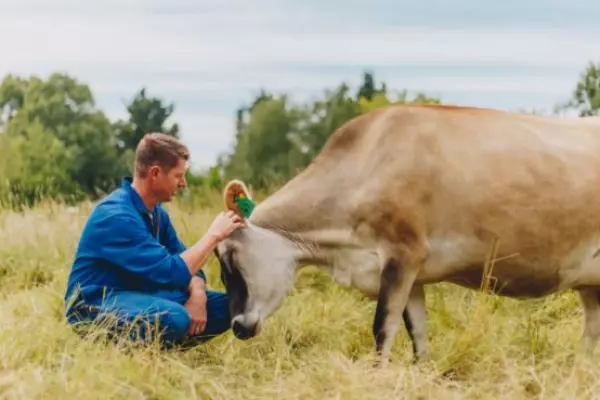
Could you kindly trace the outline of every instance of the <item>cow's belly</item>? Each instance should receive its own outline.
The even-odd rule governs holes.
[[[595,237],[581,242],[580,246],[562,255],[549,252],[531,253],[518,248],[496,256],[496,260],[491,267],[486,284],[489,291],[505,296],[519,298],[530,298],[541,297],[567,289],[588,286],[600,286],[600,240]],[[423,283],[450,282],[468,288],[479,290],[484,283],[484,267],[489,256],[491,248],[485,248],[475,239],[449,239],[432,241],[432,254],[416,280]]]
[[[504,296],[518,298],[531,298],[542,297],[557,292],[560,288],[560,279],[558,275],[547,274],[540,276],[533,276],[532,274],[522,273],[517,274],[511,273],[498,274],[497,272],[491,274],[488,280],[484,282],[483,277],[484,270],[472,268],[446,277],[443,281],[453,283],[468,288],[478,290],[483,289],[484,283],[488,293],[495,293]],[[516,264],[509,268],[520,268]]]
[[[490,291],[505,296],[521,298],[527,298],[544,296],[560,290],[564,281],[558,273],[549,271],[537,274],[532,272],[532,268],[514,263],[504,263],[492,271],[488,286]],[[372,299],[376,299],[380,288],[380,264],[364,264],[362,265],[354,265],[351,269],[337,270],[334,277],[338,283],[348,287],[353,287]],[[473,265],[459,268],[449,269],[443,275],[428,276],[424,270],[418,277],[416,282],[422,284],[429,284],[443,282],[450,282],[468,288],[477,290],[481,288],[484,271],[482,265]]]
[[[536,257],[519,256],[518,250],[501,255],[492,268],[488,286],[490,291],[504,296],[520,298],[535,298],[558,292],[566,289],[590,286],[600,286],[600,241],[597,237],[586,241],[562,257],[558,257],[554,254],[540,255]],[[419,272],[415,282],[425,284],[448,282],[472,289],[479,290],[483,284],[484,268],[490,250],[489,246],[484,246],[475,238],[456,237],[430,240],[432,254]],[[336,281],[345,286],[355,288],[374,300],[379,292],[381,267],[378,255],[372,250],[351,249],[338,252],[332,266],[326,267]]]
[[[488,292],[494,293],[504,296],[516,298],[538,298],[569,289],[575,289],[583,287],[600,287],[600,260],[569,267],[550,265],[534,265],[522,263],[505,263],[493,269],[485,283]],[[467,288],[480,290],[484,282],[484,270],[479,266],[471,266],[444,277],[442,281],[453,283]]]

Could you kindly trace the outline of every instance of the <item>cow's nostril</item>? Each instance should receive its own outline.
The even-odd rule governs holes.
[[[237,320],[234,320],[232,326],[232,330],[236,338],[244,340],[251,338],[255,336],[256,328],[256,324],[252,325],[253,326],[248,327],[244,325]]]

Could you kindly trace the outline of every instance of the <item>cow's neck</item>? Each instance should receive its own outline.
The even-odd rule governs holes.
[[[345,286],[355,286],[370,295],[374,295],[377,289],[378,279],[373,280],[371,271],[378,272],[378,257],[376,252],[367,245],[359,241],[352,230],[352,226],[347,217],[342,214],[343,209],[340,202],[329,201],[325,196],[314,196],[307,206],[299,207],[299,202],[295,203],[285,194],[261,204],[255,209],[251,219],[252,223],[264,229],[274,232],[287,239],[295,250],[293,255],[299,269],[305,266],[315,266],[328,273],[339,283]]]
[[[333,274],[338,282],[346,278],[338,279],[339,275],[348,275],[368,264],[377,264],[377,257],[373,249],[358,240],[352,230],[354,224],[349,213],[353,178],[352,166],[345,165],[336,157],[318,157],[310,166],[269,197],[257,205],[250,219],[256,226],[278,233],[288,239],[298,250],[295,256],[299,266],[312,265],[317,266]]]
[[[263,229],[254,227],[258,241],[265,251],[278,254],[280,258],[290,257],[294,262],[296,272],[307,266],[314,266],[329,274],[335,281],[344,286],[356,288],[371,298],[375,298],[378,294],[379,282],[379,257],[375,249],[358,242],[350,230],[338,229],[316,229],[308,231],[296,232],[273,229]],[[282,242],[280,238],[285,238]]]

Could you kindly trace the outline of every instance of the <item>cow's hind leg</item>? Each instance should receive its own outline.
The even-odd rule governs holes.
[[[581,349],[585,352],[591,354],[595,347],[597,342],[600,337],[600,288],[587,288],[579,290],[579,294],[584,311],[584,320]]]
[[[423,264],[426,252],[424,247],[419,247],[409,251],[396,253],[387,259],[382,270],[380,288],[373,326],[373,334],[375,338],[376,351],[381,360],[385,362],[389,359],[393,342],[401,324],[404,323],[411,336],[416,355],[425,356],[425,320],[423,288],[413,285],[419,270]]]
[[[414,285],[410,292],[406,307],[403,312],[403,318],[406,329],[410,337],[412,344],[414,358],[414,362],[423,361],[427,359],[427,332],[426,328],[427,322],[427,318],[424,289],[423,285]]]

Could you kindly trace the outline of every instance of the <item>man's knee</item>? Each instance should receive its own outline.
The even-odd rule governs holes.
[[[182,306],[177,307],[171,307],[170,309],[163,311],[163,314],[160,318],[161,337],[164,341],[173,342],[178,342],[182,340],[186,333],[191,322],[190,316],[186,309]]]
[[[123,333],[130,339],[136,341],[141,340],[145,342],[152,342],[156,340],[165,344],[174,344],[179,342],[184,338],[191,320],[188,313],[183,306],[174,303],[160,309],[152,309],[133,314],[134,313],[124,313],[119,310],[112,310],[108,312],[101,313],[96,320],[99,322],[107,322],[111,327],[113,332],[118,334]]]
[[[230,319],[229,306],[227,294],[219,291],[207,290],[207,301],[206,305],[207,309],[207,324],[204,331],[201,335],[215,336],[223,333],[230,328]],[[165,327],[163,336],[170,341],[180,341],[185,335],[191,322],[191,317],[183,305],[176,306],[174,305],[167,315],[165,314],[161,323]]]

